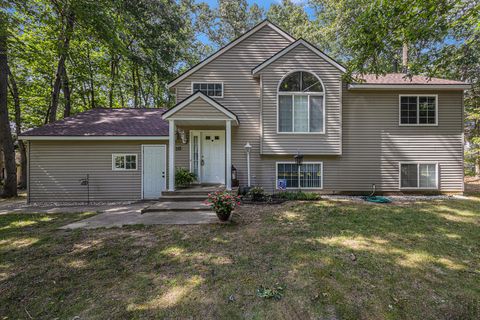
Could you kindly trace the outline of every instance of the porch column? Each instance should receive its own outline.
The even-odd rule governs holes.
[[[169,153],[169,160],[168,181],[168,190],[170,191],[174,191],[175,189],[175,142],[176,138],[175,131],[175,124],[174,120],[169,120],[169,149],[168,147]]]
[[[232,164],[231,159],[231,120],[227,120],[226,123],[226,188],[227,190],[231,190],[231,168]]]

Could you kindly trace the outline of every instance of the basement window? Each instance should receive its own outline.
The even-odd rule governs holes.
[[[323,162],[306,162],[300,165],[292,162],[277,162],[277,176],[276,174],[277,181],[277,189],[281,184],[287,189],[299,189],[297,188],[306,189],[323,189]]]
[[[400,189],[438,189],[438,163],[400,163]]]
[[[117,171],[132,171],[137,170],[137,154],[112,154],[112,170]]]

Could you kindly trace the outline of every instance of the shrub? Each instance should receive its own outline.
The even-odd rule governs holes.
[[[252,187],[248,192],[248,196],[253,200],[251,201],[263,201],[265,198],[265,193],[263,188],[258,186],[254,186],[256,187]]]
[[[239,196],[235,196],[225,191],[221,192],[218,191],[213,193],[208,194],[208,197],[206,201],[216,213],[220,213],[229,214],[236,207],[240,205]]]
[[[192,183],[196,180],[196,175],[193,173],[184,168],[178,168],[175,173],[175,180],[176,186],[187,186]]]
[[[316,193],[312,192],[302,192],[304,191],[293,192],[285,191],[287,192],[276,193],[274,197],[287,200],[318,200],[320,199],[320,195]]]

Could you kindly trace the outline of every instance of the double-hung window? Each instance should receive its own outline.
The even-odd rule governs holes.
[[[207,82],[203,83],[199,82],[193,82],[192,85],[192,93],[199,91],[211,97],[216,98],[223,98],[223,83],[219,83]]]
[[[438,189],[438,163],[412,163],[400,163],[400,188],[405,189]]]
[[[399,121],[400,125],[419,125],[424,126],[433,125],[437,125],[438,113],[438,99],[437,95],[400,95],[399,102],[400,113],[400,117]]]
[[[314,74],[303,71],[297,71],[286,76],[280,84],[278,91],[278,116],[277,131],[280,133],[325,133],[325,108],[324,104],[325,98],[323,85],[319,79]]]
[[[113,154],[112,157],[112,170],[117,171],[128,171],[137,170],[137,154]]]
[[[277,162],[277,172],[276,183],[278,189],[281,185],[285,188],[300,188],[323,189],[323,162],[308,162],[298,165],[296,163],[284,162]]]

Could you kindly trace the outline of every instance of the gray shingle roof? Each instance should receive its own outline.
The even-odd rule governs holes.
[[[109,109],[103,108],[97,108],[36,128],[23,132],[21,136],[168,136],[168,122],[162,119],[162,114],[167,109],[137,108]]]
[[[357,77],[365,81],[364,84],[408,84],[443,85],[448,85],[465,84],[467,83],[459,81],[437,78],[431,78],[423,76],[414,75],[408,78],[404,73],[388,73],[390,74],[380,75],[377,76],[374,74],[357,75],[359,76]]]

